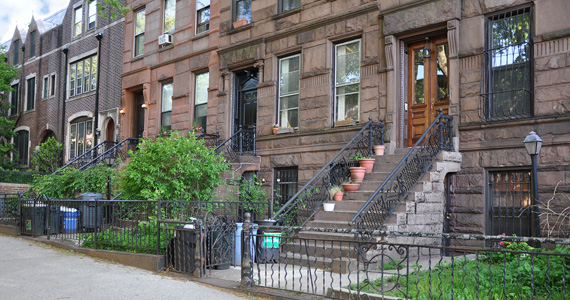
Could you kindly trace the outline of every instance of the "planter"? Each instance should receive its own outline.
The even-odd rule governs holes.
[[[363,181],[366,170],[365,168],[361,167],[350,167],[350,171],[352,180],[354,182],[361,182]]]
[[[325,212],[330,212],[334,211],[334,209],[335,203],[331,203],[325,202],[324,204],[323,202],[323,207]]]
[[[248,21],[244,19],[242,20],[241,20],[233,22],[233,29],[238,28],[247,24],[248,22]]]
[[[293,133],[294,131],[295,130],[291,127],[286,127],[288,128],[277,128],[276,130],[276,134],[280,134]]]
[[[373,158],[369,159],[359,159],[360,166],[365,168],[366,169],[365,173],[372,173],[372,172],[374,165],[375,159]]]
[[[361,184],[355,184],[349,183],[351,184],[342,184],[343,189],[347,192],[350,191],[357,191],[360,185]]]
[[[336,201],[342,201],[343,199],[343,197],[344,193],[342,192],[339,192],[335,193],[333,198],[335,202]]]
[[[278,128],[272,128],[273,134],[274,135],[278,134],[276,132]]]
[[[374,154],[377,155],[384,155],[385,147],[384,145],[375,145],[373,146],[374,150]]]
[[[344,120],[340,121],[336,121],[334,124],[334,127],[341,127],[350,126],[354,126],[356,125],[356,121],[354,120]]]

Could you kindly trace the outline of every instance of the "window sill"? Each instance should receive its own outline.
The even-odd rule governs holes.
[[[248,30],[252,28],[253,24],[254,23],[248,23],[248,24],[241,26],[237,28],[233,28],[228,31],[228,34],[232,34]]]
[[[276,20],[281,19],[298,13],[304,8],[301,6],[284,12],[282,12],[272,16],[272,20]]]
[[[165,51],[169,50],[174,48],[174,43],[171,44],[166,46],[161,47],[163,48],[158,49],[158,51],[159,53]]]
[[[205,37],[209,36],[210,31],[208,30],[209,31],[205,31],[195,35],[194,37],[189,40],[194,41],[202,38]]]
[[[26,114],[31,113],[36,111],[35,108],[31,110],[27,110],[23,113]]]
[[[95,95],[95,90],[85,93],[83,93],[79,95],[75,95],[70,97],[65,101],[67,102],[71,102],[73,101],[82,99],[89,96]]]
[[[142,60],[144,58],[144,54],[137,56],[132,58],[130,62],[132,63],[138,61]]]

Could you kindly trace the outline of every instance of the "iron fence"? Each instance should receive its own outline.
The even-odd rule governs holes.
[[[243,243],[251,246],[252,251],[244,251],[242,270],[242,287],[259,287],[290,291],[336,299],[567,299],[570,287],[570,239],[557,239],[449,234],[437,234],[289,227],[268,227],[247,225],[244,230]],[[305,232],[337,232],[341,238],[312,238],[305,236]],[[280,231],[276,250],[267,245],[267,230]],[[443,239],[451,239],[456,246],[442,246]],[[534,242],[542,243],[541,250],[528,245]],[[498,246],[491,248],[484,248],[486,240]]]
[[[7,225],[17,226],[19,219],[19,206],[20,194],[0,194],[0,224]]]
[[[0,182],[7,183],[25,184],[29,184],[33,182],[34,178],[37,176],[47,175],[47,173],[32,171],[7,170],[0,170]]]

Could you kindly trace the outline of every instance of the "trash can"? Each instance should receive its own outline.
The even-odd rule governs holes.
[[[278,230],[259,229],[257,233],[258,233],[258,238],[256,242],[256,262],[260,263],[264,263],[273,262],[278,263],[280,258],[280,243],[282,232]],[[261,226],[275,226],[277,222],[276,220],[259,220],[255,222]]]
[[[190,224],[183,226],[177,226],[174,233],[174,237],[170,242],[167,248],[167,262],[177,271],[187,273],[193,273],[195,270],[195,258],[197,239],[197,235],[196,230],[192,224]]]
[[[61,232],[60,229],[60,222],[61,224],[60,217],[60,207],[56,206],[50,206],[50,207],[49,225],[47,221],[46,222],[46,231],[47,233],[49,227],[49,234],[57,234]]]
[[[22,219],[23,223],[21,229],[21,234],[24,235],[39,236],[44,234],[46,205],[42,205],[24,204],[22,207]]]
[[[79,209],[81,216],[81,225],[85,231],[92,230],[102,225],[103,218],[103,214],[102,205],[98,205],[96,209],[95,204],[95,200],[103,200],[103,195],[98,193],[82,193],[78,198],[78,200],[86,201],[79,207]],[[96,215],[97,213],[97,219],[95,219]]]
[[[243,223],[236,223],[237,228],[236,229],[234,240],[235,240],[234,247],[235,245],[235,250],[232,255],[232,263],[235,265],[241,265],[243,249],[242,240],[241,234],[243,230]],[[250,245],[250,252],[252,256],[252,261],[255,261],[255,245],[256,239],[257,229],[253,229],[252,232],[251,237],[253,240]],[[251,225],[257,225],[256,223]]]
[[[77,232],[77,228],[79,217],[80,215],[78,210],[73,208],[64,207],[60,207],[61,225],[61,232],[64,233],[73,233]]]

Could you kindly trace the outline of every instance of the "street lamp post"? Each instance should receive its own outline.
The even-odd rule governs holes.
[[[541,235],[539,215],[538,190],[537,162],[537,157],[540,152],[543,141],[533,130],[525,137],[524,143],[527,153],[530,155],[532,163],[532,205],[534,214],[535,224],[534,232],[536,237],[540,237]]]

